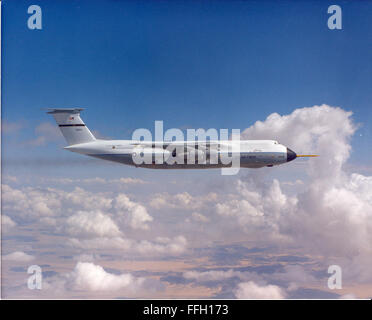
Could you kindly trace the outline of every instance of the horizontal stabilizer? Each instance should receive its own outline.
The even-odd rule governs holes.
[[[65,113],[69,113],[74,114],[79,113],[85,109],[83,108],[47,108],[48,111],[47,112],[48,114]]]

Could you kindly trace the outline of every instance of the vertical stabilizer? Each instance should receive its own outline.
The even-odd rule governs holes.
[[[80,112],[84,109],[80,108],[64,108],[62,109],[48,109],[48,114],[52,114],[56,121],[60,129],[68,144],[71,145],[82,143],[90,142],[96,140],[94,136],[86,126],[80,117]]]

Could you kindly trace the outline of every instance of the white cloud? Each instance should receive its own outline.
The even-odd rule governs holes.
[[[270,278],[288,283],[287,288],[288,291],[298,290],[300,287],[313,286],[318,286],[323,284],[312,275],[306,271],[304,267],[300,265],[290,265],[285,265],[283,272],[278,272],[271,275]]]
[[[263,208],[266,225],[271,225],[271,230],[276,231],[278,238],[283,237],[295,244],[304,248],[309,252],[313,252],[327,256],[347,258],[353,266],[356,260],[363,261],[364,271],[359,268],[360,272],[359,277],[364,279],[372,265],[370,257],[372,252],[371,244],[372,240],[372,177],[367,177],[356,173],[349,175],[342,169],[349,156],[351,148],[350,140],[356,128],[351,119],[352,113],[339,108],[323,105],[309,108],[297,109],[289,115],[281,116],[277,114],[272,114],[264,121],[258,121],[252,126],[243,132],[244,138],[261,139],[265,138],[276,139],[299,153],[318,153],[320,157],[309,161],[306,169],[310,180],[304,191],[297,194],[288,202],[289,196],[284,194],[279,183],[274,180],[269,188],[273,188],[271,197],[267,198],[263,197],[259,203],[253,205],[257,210]],[[243,187],[251,192],[255,189],[247,184]],[[272,212],[278,213],[273,217]],[[235,201],[244,201],[239,198]]]
[[[2,257],[4,261],[9,261],[24,262],[28,262],[34,260],[35,257],[31,255],[25,253],[21,251],[18,251],[5,255]]]
[[[288,177],[284,184],[276,179],[269,181],[253,174],[245,178],[240,178],[232,185],[231,192],[218,194],[214,207],[217,214],[223,219],[225,228],[234,223],[247,234],[247,240],[264,241],[268,245],[289,245],[298,247],[307,253],[321,254],[327,260],[341,259],[343,269],[348,270],[347,275],[362,282],[372,278],[369,271],[372,266],[372,189],[372,177],[364,176],[358,173],[348,174],[342,169],[350,154],[350,139],[356,128],[351,119],[352,114],[341,109],[324,105],[308,108],[296,109],[293,113],[283,116],[276,114],[271,115],[264,121],[259,121],[243,132],[244,138],[259,139],[276,139],[299,153],[318,153],[320,157],[306,161],[304,168],[308,175],[306,183],[301,183],[301,191],[287,193],[283,191],[282,185],[288,185]],[[199,201],[199,207],[206,208],[207,201]],[[195,198],[199,200],[204,199],[202,195]],[[296,162],[291,162],[287,166],[293,166]],[[352,268],[360,272],[352,272]]]
[[[68,239],[67,243],[71,246],[75,248],[89,249],[93,250],[108,249],[119,249],[125,252],[130,250],[132,246],[132,241],[121,237],[117,236],[115,237],[99,237],[88,239],[72,238]]]
[[[209,220],[206,216],[202,214],[197,212],[193,212],[192,215],[192,220],[196,221],[197,222],[209,222]]]
[[[136,178],[126,177],[127,178],[123,178],[112,180],[113,182],[117,182],[123,184],[146,184],[150,183],[141,179]]]
[[[240,283],[235,291],[235,295],[237,299],[285,299],[285,292],[279,287],[275,285],[259,285],[252,281]]]
[[[83,262],[79,261],[71,272],[64,273],[54,276],[43,281],[43,290],[48,292],[48,296],[52,295],[57,297],[62,296],[68,296],[69,293],[78,293],[84,292],[85,294],[94,293],[113,293],[123,295],[127,297],[135,297],[145,295],[156,292],[158,290],[162,290],[162,284],[158,281],[154,279],[149,279],[141,277],[136,277],[129,273],[122,273],[118,274],[106,271],[102,266],[89,262]]]
[[[108,194],[97,192],[90,192],[84,189],[79,187],[75,187],[75,189],[71,192],[64,192],[62,197],[71,204],[81,207],[81,206],[86,210],[101,210],[103,211],[111,209],[112,205],[112,198]]]
[[[66,224],[67,232],[75,237],[77,235],[81,237],[87,236],[88,237],[115,237],[120,235],[121,233],[118,227],[112,219],[108,216],[99,211],[78,211],[77,213],[67,218]]]
[[[244,199],[234,199],[230,201],[223,203],[216,203],[216,209],[217,213],[224,216],[235,216],[238,220],[239,224],[244,225],[248,224],[253,222],[254,224],[255,217],[259,217],[265,214],[257,208],[250,204],[250,202]]]
[[[4,176],[3,177],[3,181],[6,181],[8,183],[17,183],[19,179],[17,178],[19,177],[8,175]]]
[[[89,184],[105,184],[107,181],[105,179],[98,177],[94,177],[96,178],[79,179],[76,180],[79,182],[81,182]]]
[[[142,286],[144,282],[145,278],[137,278],[128,273],[118,275],[110,273],[104,270],[101,266],[88,262],[78,262],[73,271],[69,276],[73,289],[79,290],[98,291],[111,291],[126,290],[134,292]]]
[[[50,188],[27,187],[19,189],[13,188],[7,185],[3,185],[3,197],[4,211],[12,213],[24,223],[34,222],[53,232],[58,231],[68,237],[66,244],[75,248],[92,249],[118,249],[140,255],[177,255],[186,251],[188,241],[182,235],[171,237],[160,238],[154,235],[155,240],[136,240],[124,237],[119,221],[123,221],[134,230],[149,230],[148,223],[154,219],[149,215],[145,206],[132,200],[126,194],[111,192],[91,192],[77,186],[71,191],[65,191],[60,189]]]
[[[144,240],[137,242],[133,245],[134,250],[144,254],[146,253],[151,254],[165,254],[176,255],[181,254],[185,252],[187,247],[187,239],[183,236],[178,236],[173,238],[163,237],[158,237],[153,241],[146,241]]]
[[[286,234],[280,233],[280,228],[283,216],[292,210],[296,206],[297,200],[295,197],[284,194],[280,186],[280,182],[275,179],[271,183],[256,182],[252,177],[244,181],[239,179],[232,185],[231,192],[225,195],[221,195],[215,205],[215,211],[219,216],[223,217],[226,224],[237,224],[239,228],[249,234],[252,240],[263,240],[267,242],[287,241]]]
[[[303,162],[303,168],[307,176],[297,177],[296,160],[273,172],[293,172],[285,177],[285,181],[269,178],[272,171],[258,170],[247,170],[247,176],[242,174],[228,181],[227,186],[222,184],[212,192],[204,187],[195,188],[195,180],[191,180],[192,186],[186,191],[185,184],[168,184],[173,189],[141,198],[136,195],[105,191],[89,191],[90,184],[95,178],[86,182],[85,189],[78,187],[71,191],[48,188],[29,187],[13,188],[7,185],[3,186],[3,208],[5,213],[23,224],[22,217],[50,226],[67,232],[74,237],[65,241],[76,249],[103,250],[118,249],[122,252],[139,256],[176,255],[186,252],[188,244],[187,239],[174,233],[181,227],[188,228],[185,232],[194,245],[206,246],[216,240],[254,241],[269,247],[278,246],[286,253],[297,248],[304,254],[315,258],[322,267],[334,264],[341,265],[345,281],[371,282],[372,254],[372,177],[356,173],[349,174],[343,168],[351,152],[350,140],[356,129],[351,117],[351,113],[341,109],[324,105],[298,109],[288,115],[272,114],[264,121],[259,121],[242,133],[245,138],[266,138],[278,140],[298,153],[318,153],[320,157]],[[268,292],[278,292],[277,287],[259,285],[262,279],[249,278],[238,272],[229,270],[186,273],[186,277],[196,280],[215,279],[219,281],[236,277],[245,283],[238,287],[237,293],[258,292],[258,288],[266,288]],[[284,272],[273,273],[271,279],[263,278],[269,283],[284,281],[289,291],[317,282],[313,276],[300,267],[285,267]],[[155,212],[156,228],[148,229],[153,217],[148,213],[149,208]],[[113,180],[98,178],[100,185],[118,183],[120,179]],[[206,232],[202,233],[195,226],[208,221]],[[128,235],[135,234],[135,239],[128,238],[121,233],[118,226]],[[91,222],[88,217],[90,212],[95,212]],[[94,220],[103,226],[98,226],[90,224]],[[164,234],[164,238],[157,238],[157,232]],[[184,223],[186,218],[197,223]],[[143,235],[135,230],[148,230]],[[127,180],[122,183],[142,183]],[[146,208],[143,198],[149,202]],[[133,230],[124,230],[129,225]],[[78,183],[73,179],[67,183]],[[268,174],[262,178],[261,172]]]
[[[68,243],[75,248],[90,249],[120,249],[122,253],[129,253],[137,256],[140,255],[145,255],[146,257],[164,255],[178,255],[186,252],[187,246],[187,241],[185,237],[181,236],[178,236],[173,238],[161,237],[156,238],[154,241],[128,239],[121,237],[103,237],[88,239],[79,239],[75,238],[69,239]]]
[[[349,143],[352,135],[355,131],[356,127],[351,120],[352,113],[337,107],[333,107],[326,105],[295,109],[291,114],[282,116],[276,113],[269,115],[265,121],[258,121],[252,126],[243,131],[242,138],[247,139],[274,139],[292,149],[299,154],[317,153],[321,156],[310,163],[310,170],[312,178],[335,178],[340,175],[342,166],[348,158],[350,153],[351,147]]]
[[[23,217],[32,218],[38,218],[48,216],[52,216],[55,214],[54,209],[60,207],[60,201],[57,194],[51,189],[42,190],[37,188],[33,188],[29,187],[22,190],[15,189],[7,185],[2,185],[2,197],[4,205],[4,211],[6,212],[10,211],[18,214]]]
[[[153,219],[148,213],[146,207],[140,204],[136,203],[132,201],[124,194],[120,194],[116,197],[114,206],[119,214],[123,215],[126,222],[129,225],[134,229],[141,229],[146,230],[150,228],[147,223],[153,221]]]

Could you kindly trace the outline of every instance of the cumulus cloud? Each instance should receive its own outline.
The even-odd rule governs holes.
[[[23,224],[32,222],[42,225],[50,230],[59,232],[69,237],[65,244],[75,248],[90,249],[120,249],[124,252],[131,252],[139,255],[143,254],[150,255],[176,255],[184,253],[187,247],[187,239],[181,235],[170,237],[159,237],[155,235],[153,240],[136,240],[126,237],[121,229],[127,226],[135,230],[149,230],[149,222],[153,221],[153,217],[148,214],[147,209],[144,204],[131,200],[126,194],[111,192],[92,192],[77,186],[71,191],[52,188],[24,187],[19,189],[3,184],[3,209],[12,216],[4,219],[5,223],[11,224],[11,217],[16,216]]]
[[[157,290],[161,290],[162,286],[160,282],[156,280],[143,278],[144,277],[136,277],[129,273],[123,273],[117,274],[106,271],[102,266],[89,262],[83,262],[79,261],[71,272],[69,272],[58,275],[46,280],[42,288],[55,295],[63,295],[67,292],[111,292],[119,293],[128,297],[135,297],[139,294],[144,294],[148,292],[153,292]]]
[[[98,211],[78,211],[77,213],[69,217],[66,222],[67,226],[67,232],[72,235],[86,236],[91,237],[112,237],[119,236],[121,233],[118,227],[112,219],[108,216]]]
[[[145,241],[145,240],[137,242],[133,245],[135,251],[143,253],[156,254],[167,254],[176,255],[181,254],[185,252],[187,248],[187,239],[183,236],[177,236],[173,238],[163,237],[158,237],[153,241]]]
[[[41,190],[37,188],[33,188],[29,187],[22,190],[17,189],[13,188],[8,185],[2,185],[2,194],[3,204],[5,212],[12,212],[18,214],[22,217],[27,218],[36,218],[54,215],[54,209],[60,207],[60,201],[57,194],[50,189],[45,190]]]
[[[297,109],[291,114],[282,116],[275,114],[271,115],[264,121],[259,121],[243,132],[243,137],[253,139],[276,139],[299,153],[318,153],[321,157],[305,162],[304,168],[307,173],[306,183],[296,177],[292,182],[287,179],[284,183],[277,179],[263,179],[253,174],[245,177],[238,177],[231,185],[228,192],[217,193],[211,203],[205,194],[194,196],[182,193],[174,195],[160,194],[155,197],[150,204],[153,208],[181,208],[211,212],[211,207],[221,219],[226,231],[229,225],[235,233],[240,229],[246,233],[246,240],[262,241],[267,245],[294,246],[309,254],[322,255],[324,266],[338,262],[345,272],[343,276],[360,282],[372,280],[369,270],[372,266],[372,178],[358,173],[349,174],[343,168],[351,152],[350,140],[357,127],[352,120],[352,113],[339,108],[323,105],[307,108]],[[281,277],[287,281],[292,290],[306,283],[314,283],[315,279],[301,269],[289,268]],[[282,186],[301,185],[301,189],[288,192]],[[300,281],[301,276],[307,281]]]
[[[65,215],[69,211],[81,210],[88,211],[100,210],[101,211],[106,211],[111,209],[113,199],[106,193],[88,191],[80,187],[75,187],[71,192],[56,188],[46,187],[48,188],[32,187],[15,188],[3,183],[2,188],[3,207],[5,212],[9,212],[22,218],[30,220],[32,219],[38,221],[44,217],[53,217],[61,215]]]
[[[333,107],[326,105],[295,109],[291,114],[282,116],[277,113],[270,114],[265,121],[257,121],[255,124],[243,131],[242,136],[243,139],[275,139],[298,153],[315,153],[321,156],[310,163],[311,175],[313,179],[319,178],[323,180],[325,176],[329,178],[340,177],[342,166],[349,157],[351,148],[350,143],[350,139],[356,129],[355,124],[351,121],[352,112],[348,112],[338,107]]]
[[[245,180],[238,179],[233,185],[232,190],[235,192],[220,197],[215,206],[215,212],[222,217],[230,224],[235,222],[240,228],[251,235],[252,239],[263,240],[267,242],[280,241],[288,241],[286,233],[280,232],[281,223],[284,215],[291,211],[296,205],[298,201],[296,197],[284,194],[280,186],[280,182],[275,179],[270,183],[261,184],[261,182],[257,183],[254,179],[249,178]]]
[[[86,210],[108,210],[112,207],[111,203],[113,199],[108,196],[108,194],[99,192],[91,192],[79,187],[75,187],[71,192],[60,189],[48,187],[47,188],[33,187],[25,187],[18,189],[3,183],[2,187],[4,207],[7,211],[17,213],[24,217],[34,218],[38,218],[42,216],[53,216],[61,212],[61,208],[72,208],[74,207]]]
[[[132,244],[132,240],[123,238],[124,237],[115,236],[117,237],[98,237],[87,239],[76,238],[72,238],[68,239],[67,244],[75,248],[90,249],[94,250],[107,249],[119,249],[125,251],[131,250]]]
[[[134,229],[143,229],[145,230],[150,228],[147,223],[152,221],[153,219],[148,213],[146,207],[140,204],[136,203],[132,201],[124,194],[119,194],[115,200],[115,207],[118,213],[124,216],[124,220]]]
[[[237,299],[281,299],[285,298],[285,292],[279,287],[275,285],[259,285],[252,281],[240,283],[235,291],[235,295]]]
[[[81,207],[81,206],[86,210],[101,210],[103,211],[111,209],[113,200],[108,194],[97,192],[90,192],[80,187],[76,187],[72,192],[65,192],[62,194],[63,198],[71,204]]]
[[[10,122],[3,120],[1,126],[1,131],[5,134],[13,134],[18,132],[23,128],[23,124],[19,122]]]
[[[187,248],[187,241],[185,237],[181,236],[178,236],[173,238],[163,237],[157,237],[154,241],[129,239],[122,237],[103,237],[88,239],[83,239],[73,238],[68,240],[68,243],[73,247],[85,249],[120,249],[122,253],[129,253],[137,256],[140,255],[147,255],[145,256],[150,257],[161,255],[178,255],[186,252]]]
[[[257,208],[253,206],[250,202],[244,199],[232,199],[231,201],[223,203],[216,203],[216,210],[218,214],[228,216],[235,216],[238,220],[239,224],[245,225],[253,221],[255,217],[263,216],[265,214]]]
[[[283,271],[272,274],[270,278],[274,280],[278,280],[287,283],[287,291],[293,291],[305,286],[316,286],[320,284],[318,279],[317,279],[304,268],[303,266],[290,264],[291,265],[285,265]]]
[[[5,255],[2,257],[4,261],[8,261],[23,262],[28,262],[34,260],[35,257],[24,252],[20,251],[18,251]]]
[[[102,267],[93,263],[87,262],[78,262],[73,271],[69,276],[72,283],[73,288],[78,290],[101,291],[113,290],[114,291],[125,289],[132,291],[134,291],[143,284],[144,280],[143,278],[134,278],[130,273],[117,275],[105,271]]]
[[[205,188],[199,193],[184,190],[182,185],[167,192],[152,193],[146,200],[146,204],[134,195],[115,192],[91,192],[87,181],[84,189],[78,186],[71,191],[49,188],[3,186],[3,208],[9,218],[24,222],[21,218],[43,223],[55,229],[66,231],[70,238],[65,242],[77,250],[81,249],[93,251],[115,249],[136,256],[176,255],[186,253],[188,242],[185,237],[175,234],[175,229],[181,226],[187,228],[188,236],[195,244],[199,240],[205,246],[215,240],[233,240],[258,243],[268,247],[278,246],[285,252],[294,249],[300,249],[302,253],[316,258],[318,262],[317,268],[323,268],[333,264],[341,265],[344,280],[365,283],[372,280],[370,271],[372,267],[372,177],[355,172],[350,174],[343,169],[351,151],[350,140],[357,127],[353,122],[351,113],[340,108],[323,105],[298,109],[287,115],[272,114],[263,121],[258,121],[241,134],[245,139],[275,139],[299,153],[318,153],[320,157],[303,162],[306,176],[286,176],[284,181],[278,178],[268,179],[269,173],[263,180],[260,174],[263,170],[249,170],[246,176],[240,175],[228,181],[228,187],[223,186],[211,192]],[[240,281],[234,292],[237,298],[280,298],[286,296],[282,288],[265,283],[283,284],[289,294],[306,285],[316,285],[318,279],[303,266],[285,266],[283,271],[270,274],[270,278],[233,270],[188,271],[183,274],[184,278],[200,282],[229,280],[233,282]],[[147,241],[136,232],[136,239],[130,239],[126,235],[137,230],[146,230]],[[202,223],[208,223],[208,230],[203,234],[195,227]],[[160,217],[156,222],[156,228],[148,228],[153,220],[152,211]],[[100,178],[96,181],[101,185],[115,182],[107,179]],[[290,170],[295,167],[296,160],[283,166]],[[165,237],[157,237],[155,230],[164,230]],[[122,183],[141,183],[124,177]],[[73,179],[65,183],[78,183]]]
[[[166,192],[158,193],[154,195],[149,204],[152,208],[157,209],[164,209],[168,208],[175,209],[179,209],[181,208],[189,210],[199,210],[208,207],[208,205],[215,202],[218,197],[217,193],[211,192],[204,194],[196,196],[192,195],[187,192],[183,192],[172,194]]]
[[[279,181],[274,180],[271,184],[265,186],[270,192],[262,191],[257,184],[253,186],[241,181],[237,187],[242,197],[236,196],[231,200],[218,204],[216,210],[218,214],[235,216],[240,225],[256,221],[251,217],[260,217],[256,225],[260,223],[269,228],[271,236],[276,234],[278,238],[289,240],[293,243],[304,248],[309,252],[315,252],[327,256],[347,258],[351,264],[356,259],[365,266],[358,268],[360,278],[365,278],[372,265],[371,257],[372,229],[372,177],[364,176],[358,173],[348,174],[342,169],[349,156],[351,149],[350,140],[357,127],[352,120],[352,113],[337,107],[323,105],[298,109],[288,115],[282,116],[276,113],[272,114],[264,121],[258,121],[243,132],[242,136],[247,139],[276,139],[299,153],[318,153],[320,157],[309,161],[306,169],[310,180],[305,190],[290,197],[283,192]],[[260,191],[255,195],[255,189]]]
[[[127,178],[122,178],[113,180],[111,181],[116,182],[124,184],[146,184],[150,183],[141,179],[137,178],[125,177]]]

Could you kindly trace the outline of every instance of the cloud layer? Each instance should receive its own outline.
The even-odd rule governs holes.
[[[371,269],[372,265],[372,177],[346,172],[344,168],[352,151],[350,141],[357,128],[352,119],[352,113],[336,107],[324,105],[297,109],[287,115],[272,114],[263,121],[258,121],[241,134],[246,139],[274,139],[299,153],[316,153],[321,157],[302,162],[298,159],[279,168],[242,171],[237,177],[193,177],[186,181],[165,182],[162,190],[150,182],[137,178],[106,179],[101,177],[81,178],[52,178],[57,187],[32,185],[20,186],[21,177],[9,179],[3,187],[3,226],[10,232],[21,230],[25,226],[43,229],[43,233],[59,237],[63,250],[71,250],[76,256],[83,253],[93,257],[106,254],[122,259],[130,257],[142,261],[151,257],[169,262],[192,261],[181,273],[164,276],[165,282],[175,284],[171,281],[216,289],[227,296],[241,299],[252,298],[282,298],[291,297],[303,288],[319,286],[319,273],[333,263],[342,266],[344,282],[355,284],[372,283]],[[73,270],[53,279],[53,284],[62,283],[63,290],[99,292],[117,291],[129,295],[148,290],[146,279],[126,272],[112,273],[92,261],[84,262],[80,259]],[[274,248],[284,256],[277,260],[263,251],[256,255],[244,252],[232,254],[234,243],[253,244],[254,248]],[[8,250],[5,244],[6,263],[38,259],[37,246],[32,247],[32,256],[18,249]],[[126,184],[148,186],[131,192],[123,191],[122,186]],[[302,260],[297,260],[291,251],[300,252]],[[247,269],[241,266],[250,258]],[[273,268],[270,272],[263,271],[268,267]]]

